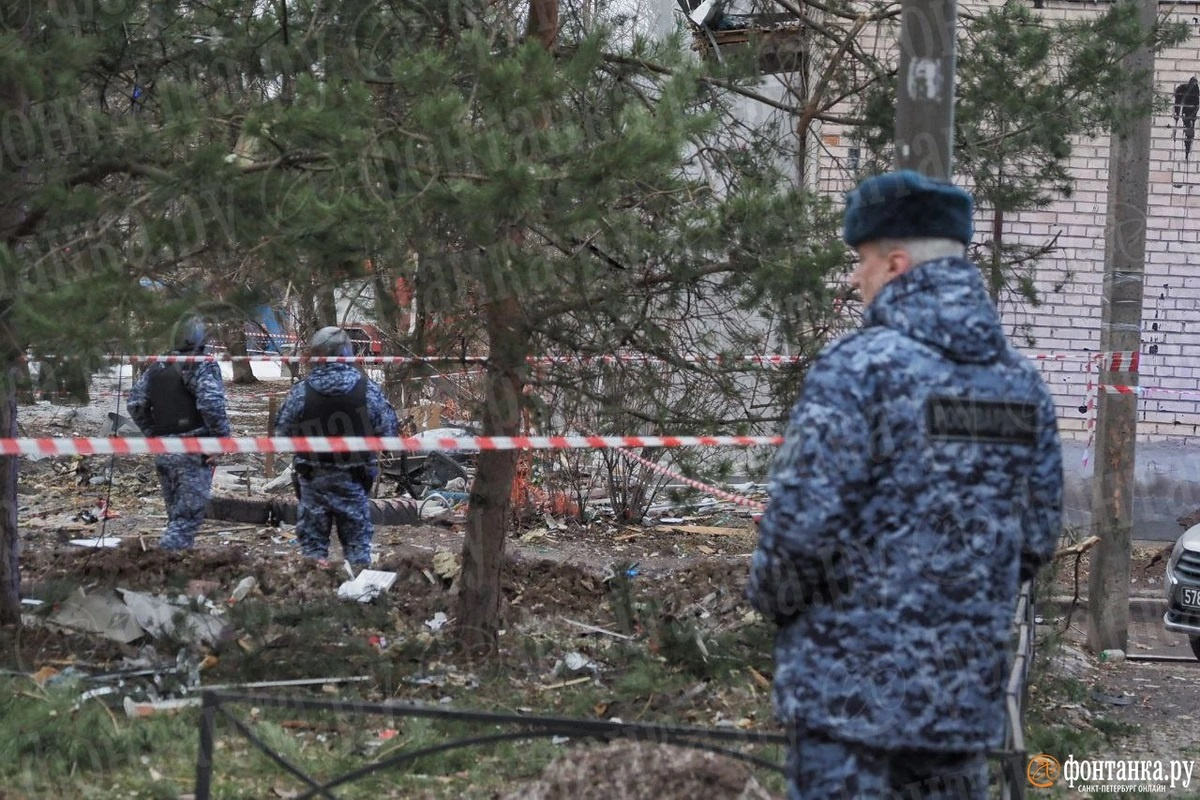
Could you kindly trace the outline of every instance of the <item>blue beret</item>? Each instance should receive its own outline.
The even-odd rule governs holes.
[[[969,194],[950,183],[934,179],[911,170],[903,170],[869,177],[847,196],[843,238],[850,247],[879,239],[946,238],[969,244],[973,233],[973,202]]]

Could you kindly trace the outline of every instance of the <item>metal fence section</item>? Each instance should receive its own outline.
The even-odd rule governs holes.
[[[1000,760],[1000,797],[1004,800],[1024,800],[1027,779],[1028,754],[1024,737],[1024,726],[1028,695],[1028,676],[1033,663],[1035,623],[1033,581],[1027,581],[1021,587],[1014,615],[1016,645],[1005,696],[1007,725],[1003,750],[992,755]]]
[[[297,798],[336,798],[331,790],[378,772],[401,767],[423,757],[460,748],[484,746],[501,742],[564,736],[605,741],[623,739],[704,750],[737,759],[773,772],[784,773],[784,765],[732,748],[749,745],[787,746],[790,738],[786,734],[683,726],[455,710],[407,703],[376,703],[288,697],[209,690],[203,692],[195,791],[195,800],[211,800],[214,769],[215,728],[218,714],[279,767],[309,787]],[[449,740],[369,763],[323,782],[315,778],[271,748],[229,710],[231,704],[313,711],[345,712],[399,718],[427,718],[502,729],[496,732]],[[1032,583],[1028,582],[1021,588],[1014,617],[1016,647],[1006,689],[1007,724],[1003,749],[989,753],[991,760],[999,762],[999,787],[1002,800],[1024,800],[1028,754],[1024,738],[1027,682],[1034,655],[1034,608]]]
[[[195,800],[211,800],[214,769],[215,724],[219,714],[266,756],[309,788],[296,797],[302,800],[315,797],[334,798],[333,789],[378,772],[403,766],[422,757],[460,748],[481,746],[507,741],[564,736],[602,740],[625,739],[704,750],[744,761],[758,767],[782,773],[784,765],[732,748],[752,744],[786,746],[789,738],[782,734],[668,725],[463,711],[411,704],[357,702],[273,696],[205,690],[202,696],[201,718],[195,792]],[[318,780],[271,748],[229,710],[228,706],[236,704],[315,711],[349,712],[398,718],[431,718],[503,729],[498,732],[451,740],[435,745],[397,754],[376,762],[372,762],[323,782]]]

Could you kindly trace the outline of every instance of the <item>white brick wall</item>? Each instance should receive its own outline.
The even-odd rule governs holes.
[[[1200,42],[1200,37],[1157,56],[1155,86],[1167,98],[1166,109],[1155,114],[1152,136],[1140,382],[1148,391],[1139,401],[1139,438],[1147,442],[1168,439],[1200,442],[1200,129],[1189,160],[1184,159],[1182,126],[1175,128],[1170,103],[1175,86],[1200,73]],[[1071,198],[1056,201],[1046,209],[1004,219],[1004,239],[1037,245],[1058,234],[1058,251],[1041,261],[1039,287],[1045,302],[1036,308],[1002,304],[1001,313],[1016,342],[1026,353],[1061,353],[1075,360],[1037,360],[1058,402],[1062,432],[1068,438],[1085,438],[1084,413],[1088,353],[1098,350],[1108,172],[1108,135],[1076,142],[1071,169],[1078,182]],[[840,195],[851,187],[853,163],[849,140],[827,126],[822,132],[820,188]],[[1047,19],[1063,19],[1098,13],[1095,4],[1049,0],[1038,14]],[[1173,17],[1200,29],[1198,10],[1189,6],[1175,11]],[[981,208],[976,221],[977,230],[990,238],[991,214]],[[1059,293],[1052,290],[1071,271],[1075,276]],[[871,45],[885,48],[887,38],[873,40]],[[1026,334],[1035,338],[1035,344],[1024,346]],[[960,8],[983,4],[966,2]]]

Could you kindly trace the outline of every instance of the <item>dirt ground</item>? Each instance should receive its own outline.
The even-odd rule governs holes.
[[[224,602],[240,580],[253,575],[260,597],[283,608],[328,603],[347,576],[337,567],[316,570],[302,563],[290,526],[264,527],[206,521],[194,552],[182,555],[164,554],[153,547],[165,518],[150,460],[93,458],[23,461],[20,489],[22,596],[56,601],[75,585],[90,591],[116,586],[153,593],[175,590]],[[505,627],[531,626],[548,617],[572,625],[615,626],[606,580],[621,572],[659,597],[663,614],[688,614],[716,627],[743,623],[749,610],[741,598],[755,535],[747,514],[727,510],[654,526],[620,524],[610,520],[556,527],[554,520],[535,519],[509,542],[502,615]],[[1113,742],[1113,757],[1195,758],[1199,754],[1194,733],[1200,706],[1200,674],[1195,663],[1103,663],[1085,650],[1078,622],[1064,632],[1059,664],[1089,687],[1092,696],[1060,710],[1074,724],[1103,729],[1106,720],[1139,725],[1136,734]],[[389,591],[392,635],[428,636],[440,614],[454,616],[456,598],[446,565],[462,553],[462,528],[441,524],[377,528],[378,569],[397,573],[397,583]],[[17,640],[5,642],[3,659],[10,668],[30,672],[47,665],[109,665],[136,655],[138,649],[90,635],[31,625]],[[690,755],[669,758],[665,771],[677,770],[757,798],[759,790],[742,768],[715,767]],[[23,435],[96,435],[87,418],[42,411],[21,416]],[[1134,594],[1160,592],[1168,546],[1153,546],[1135,551],[1130,585]],[[261,388],[230,387],[231,414],[237,434],[261,432]],[[586,762],[556,766],[541,787],[539,797],[585,796],[572,791],[595,765]],[[1062,596],[1086,590],[1088,558],[1061,560],[1055,573],[1055,591]],[[79,547],[69,540],[104,535],[121,537],[117,548]],[[107,498],[111,519],[98,507],[100,498]],[[245,464],[260,465],[256,457],[240,457]],[[290,634],[280,629],[272,647]],[[657,790],[643,796],[666,797]]]

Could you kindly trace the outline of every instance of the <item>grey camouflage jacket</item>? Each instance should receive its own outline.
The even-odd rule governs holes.
[[[184,385],[195,398],[196,406],[204,423],[201,427],[184,435],[227,437],[232,433],[226,410],[226,399],[220,367],[214,360],[180,364]],[[131,389],[126,408],[130,416],[141,431],[148,436],[153,427],[153,415],[148,396],[149,381],[154,373],[167,367],[167,363],[157,362],[147,367]],[[175,351],[175,355],[186,355],[179,351]]]
[[[363,375],[353,365],[335,362],[320,364],[314,367],[307,378],[293,386],[280,408],[276,420],[276,436],[299,436],[296,424],[304,409],[307,385],[311,385],[318,392],[328,395],[342,395],[350,393]],[[366,390],[366,412],[375,436],[396,436],[398,432],[398,420],[394,409],[378,385],[373,381],[368,380]],[[294,457],[298,463],[315,463],[301,452]],[[366,463],[373,468],[377,462],[377,455],[371,454]]]
[[[778,624],[774,697],[777,716],[790,725],[878,748],[976,751],[1000,744],[1004,723],[1003,692],[1010,660],[1012,619],[1020,577],[1030,575],[1051,557],[1061,528],[1062,462],[1053,401],[1034,365],[1008,345],[977,268],[960,258],[924,262],[883,287],[865,314],[863,328],[827,346],[810,370],[772,467],[768,502],[752,562],[748,596],[755,607]]]

